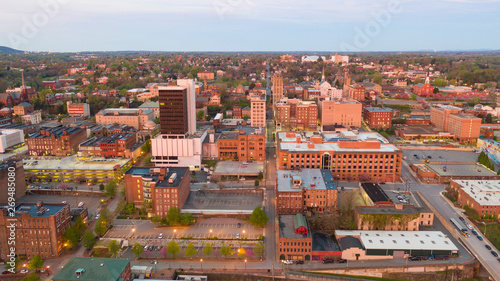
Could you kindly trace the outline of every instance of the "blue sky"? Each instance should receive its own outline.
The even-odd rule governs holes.
[[[355,51],[469,50],[474,49],[500,49],[499,20],[500,0],[301,0],[142,0],[23,0],[3,2],[0,14],[0,45],[31,51],[106,51],[129,50],[174,51],[324,51],[330,52]]]

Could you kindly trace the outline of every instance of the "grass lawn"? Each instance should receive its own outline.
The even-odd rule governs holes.
[[[500,223],[496,224],[488,225],[486,227],[486,233],[485,235],[490,242],[498,249],[500,249]],[[480,231],[484,233],[484,225],[480,225],[482,226],[478,227]]]

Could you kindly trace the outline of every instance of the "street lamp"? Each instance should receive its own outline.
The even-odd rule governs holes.
[[[246,269],[247,259],[244,260],[245,264],[245,271]]]
[[[200,259],[200,265],[202,271],[202,265],[203,259]]]

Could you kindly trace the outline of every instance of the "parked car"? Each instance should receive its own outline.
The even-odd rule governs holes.
[[[304,261],[302,260],[297,260],[296,259],[295,264],[304,264]]]
[[[62,201],[62,204],[67,204],[67,201]]]
[[[474,230],[470,231],[474,234],[472,235],[478,235],[478,233]]]
[[[158,239],[162,239],[163,237],[163,233],[160,233],[158,237]]]
[[[491,253],[494,257],[498,257],[498,253],[494,251],[491,251]]]
[[[22,274],[27,274],[29,272],[28,269],[23,269],[19,272]]]
[[[330,259],[326,259],[322,261],[324,263],[322,264],[334,263],[334,260]]]
[[[338,259],[337,262],[340,263],[347,263],[347,259]]]
[[[236,235],[236,238],[240,238],[240,234],[238,232]]]
[[[490,247],[492,246],[487,245],[484,246],[489,250],[493,249]]]
[[[84,202],[79,202],[78,207],[81,208],[84,206]]]
[[[408,260],[413,261],[420,261],[423,259],[421,258],[422,257],[412,256],[408,258]]]
[[[241,223],[237,223],[237,228],[240,228],[241,227]]]
[[[4,271],[3,270],[2,275],[10,274],[13,272],[8,271]]]
[[[465,220],[463,217],[459,216],[459,218],[463,223]]]
[[[483,241],[483,238],[482,237],[478,235],[477,238],[478,240]]]
[[[293,261],[291,260],[285,260],[283,263],[287,265],[289,265],[293,264]]]
[[[497,259],[500,263],[500,258],[498,258]]]
[[[97,214],[95,217],[96,221],[98,218],[99,220],[100,214]]]

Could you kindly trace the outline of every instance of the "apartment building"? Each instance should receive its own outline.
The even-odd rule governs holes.
[[[14,223],[16,225],[15,230],[15,253],[18,257],[24,256],[29,259],[38,254],[43,259],[57,257],[64,249],[64,245],[63,236],[66,230],[71,224],[70,206],[68,204],[52,203],[45,203],[40,201],[36,203],[23,203],[10,207],[7,205],[0,205],[0,255],[3,261],[11,252],[9,248],[13,246],[7,243],[8,237],[12,237],[10,226]]]
[[[149,121],[154,121],[155,118],[154,111],[149,109],[125,108],[108,108],[101,111],[95,115],[96,119],[96,123],[101,125],[116,124],[124,124],[128,126],[134,127],[136,129],[142,129],[145,124]]]
[[[87,155],[103,157],[107,158],[118,157],[127,157],[127,150],[130,150],[134,144],[136,144],[136,132],[125,132],[123,133],[115,133],[105,137],[100,137],[96,136],[89,139],[80,144],[80,151],[82,155]]]
[[[249,161],[247,160],[261,161],[265,161],[265,135],[261,134],[251,133],[248,131],[236,129],[236,131],[223,131],[217,141],[218,155],[218,160],[226,160]]]
[[[307,130],[317,130],[318,113],[318,109],[317,104],[313,101],[303,101],[299,99],[290,99],[286,98],[282,99],[276,103],[276,123],[278,128],[294,129]]]
[[[357,84],[352,84],[354,85],[350,85],[348,89],[348,95],[349,99],[350,99],[358,101],[364,101],[365,99],[365,88],[363,85]]]
[[[72,101],[67,101],[67,112],[69,116],[78,117],[86,117],[84,118],[90,117],[90,109],[89,104],[85,103],[72,103]]]
[[[29,103],[25,102],[21,102],[21,103],[13,107],[15,116],[16,115],[18,115],[20,116],[28,114],[34,111],[34,106]]]
[[[461,113],[459,114],[450,114],[448,121],[448,130],[459,142],[466,143],[475,143],[480,135],[482,119],[468,114]]]
[[[190,180],[189,169],[186,167],[156,167],[152,168],[148,167],[133,167],[124,174],[126,202],[133,203],[137,207],[142,207],[146,203],[150,203],[152,208],[149,212],[151,217],[157,215],[164,218],[170,208],[174,206],[181,210],[185,203],[190,193]]]
[[[251,115],[250,117],[251,127],[265,127],[266,125],[266,102],[265,97],[256,96],[251,98]]]
[[[363,116],[365,121],[371,129],[387,129],[392,127],[392,123],[393,111],[391,108],[369,107],[365,107]]]
[[[449,122],[448,121],[450,115],[453,114],[458,114],[462,112],[462,109],[454,106],[444,105],[440,106],[432,107],[430,111],[430,119],[432,124],[439,128],[443,129],[444,131],[448,131]]]
[[[324,169],[303,169],[298,171],[277,170],[277,177],[276,191],[277,201],[277,210],[278,214],[297,214],[307,210],[311,211],[320,212],[336,208],[338,199],[338,192],[335,180],[330,170]]]

